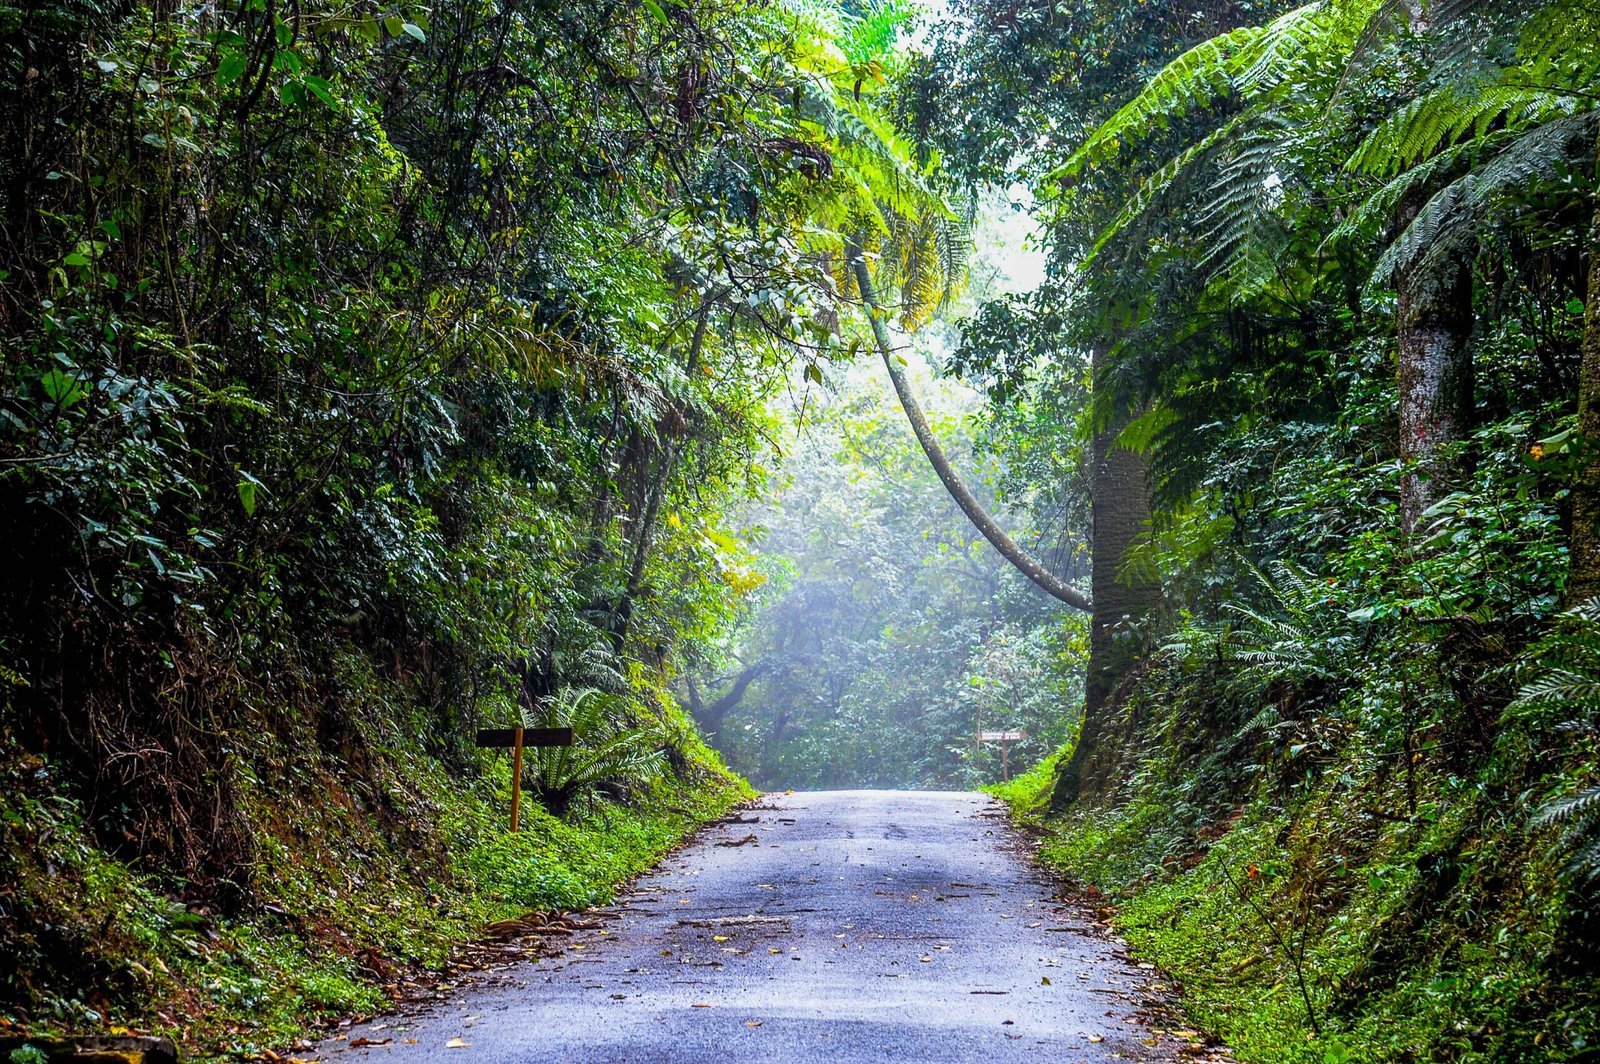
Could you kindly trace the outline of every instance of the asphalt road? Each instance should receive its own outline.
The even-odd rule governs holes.
[[[502,985],[467,991],[420,1016],[392,1017],[349,1029],[315,1053],[327,1061],[636,1062],[850,1062],[1171,1061],[1196,1048],[1161,1029],[1174,1024],[1148,1006],[1163,995],[1156,973],[1131,963],[1090,913],[1065,900],[1026,860],[1024,846],[991,798],[967,793],[853,791],[770,795],[742,816],[760,820],[712,827],[619,899],[604,927],[561,940],[558,954],[511,969]],[[382,1045],[350,1047],[364,1037]]]

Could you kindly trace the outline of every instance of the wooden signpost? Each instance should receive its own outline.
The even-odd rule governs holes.
[[[513,750],[512,804],[510,830],[515,833],[519,830],[521,785],[524,746],[550,747],[574,745],[575,739],[574,731],[571,727],[539,728],[514,727],[478,730],[476,743],[477,747],[508,748]]]
[[[1003,780],[1009,780],[1008,752],[1011,743],[1025,740],[1027,735],[1026,731],[979,731],[977,738],[980,746],[986,742],[997,742],[1001,745]]]

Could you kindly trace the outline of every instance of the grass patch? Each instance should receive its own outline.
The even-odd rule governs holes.
[[[1045,821],[1040,861],[1116,906],[1114,924],[1138,957],[1155,964],[1180,988],[1189,1022],[1226,1040],[1240,1061],[1326,1064],[1438,1060],[1586,1060],[1600,1033],[1600,1015],[1585,956],[1592,959],[1592,918],[1562,890],[1543,848],[1525,835],[1517,816],[1489,787],[1450,775],[1418,773],[1408,788],[1396,773],[1355,773],[1360,753],[1283,793],[1263,782],[1236,801],[1200,802],[1207,784],[1156,748],[1126,787],[1109,799]],[[1016,815],[1038,821],[1047,800],[1040,767],[994,792],[1011,803]]]
[[[242,780],[256,848],[248,902],[232,913],[196,903],[187,883],[160,879],[100,847],[80,805],[45,758],[0,746],[0,928],[18,963],[4,965],[0,988],[15,1005],[0,1010],[0,1029],[48,1035],[138,1030],[171,1036],[201,1058],[248,1059],[304,1033],[309,1020],[381,1011],[408,968],[440,969],[456,945],[490,922],[535,909],[580,909],[608,902],[620,883],[650,867],[690,831],[754,794],[716,755],[679,731],[681,768],[633,790],[624,801],[585,803],[561,820],[524,798],[524,831],[506,831],[510,785],[509,758],[485,752],[465,774],[408,745],[374,733],[360,774],[304,736],[266,737],[252,753]]]

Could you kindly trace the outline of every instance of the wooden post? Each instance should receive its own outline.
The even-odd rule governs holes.
[[[520,824],[520,804],[524,746],[572,746],[575,742],[574,730],[570,727],[549,727],[529,728],[517,727],[506,729],[480,729],[477,734],[476,746],[495,748],[511,747],[514,753],[512,790],[511,831],[518,832]]]
[[[1013,731],[978,731],[977,736],[977,743],[980,748],[985,742],[995,742],[1001,745],[1003,780],[1009,781],[1009,768],[1008,757],[1010,743],[1027,740],[1027,732],[1020,730]]]
[[[520,726],[515,728],[512,789],[512,801],[510,829],[514,834],[519,831],[521,787],[523,764],[523,745],[524,729]]]

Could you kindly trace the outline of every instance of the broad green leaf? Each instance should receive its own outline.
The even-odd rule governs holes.
[[[87,390],[83,382],[75,376],[61,369],[51,369],[40,376],[41,387],[48,399],[59,409],[65,409],[75,404],[85,395]]]
[[[219,84],[229,84],[239,79],[244,73],[248,65],[248,57],[243,51],[234,51],[223,56],[218,65],[216,79]]]

